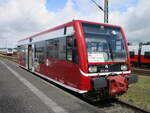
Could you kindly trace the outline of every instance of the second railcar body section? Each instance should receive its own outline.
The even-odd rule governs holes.
[[[141,51],[141,63],[144,64],[149,64],[150,66],[150,44],[144,44],[143,46],[142,44]]]
[[[132,63],[136,65],[140,65],[138,66],[143,65],[150,65],[150,44],[141,44],[137,45],[139,44],[135,44],[133,45],[129,45],[130,56],[131,62]]]

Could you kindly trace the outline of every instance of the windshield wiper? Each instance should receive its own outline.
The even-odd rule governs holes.
[[[111,59],[114,60],[113,54],[111,46],[112,45],[108,42],[109,49],[111,54]]]

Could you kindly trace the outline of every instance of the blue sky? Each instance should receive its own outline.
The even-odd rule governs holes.
[[[67,1],[68,0],[58,0],[60,1],[56,0],[47,0],[46,5],[47,9],[51,11],[57,11],[63,8],[65,5]]]
[[[122,4],[113,4],[113,6],[109,7],[109,10],[110,12],[115,11],[125,12],[129,7],[134,7],[138,4],[138,0],[129,0],[128,3]],[[64,9],[65,3],[66,5],[67,0],[58,0],[60,1],[52,0],[46,0],[46,8],[50,11],[55,11],[53,12],[61,10],[63,7]],[[74,6],[77,10],[81,10],[79,9],[80,7],[76,4],[78,1],[75,2],[75,0],[72,0],[73,4],[74,2]],[[94,0],[98,3],[100,3],[103,1],[101,0]],[[86,0],[89,1],[91,0]],[[113,2],[112,0],[111,2]],[[93,5],[95,5],[94,3]],[[101,3],[100,5],[102,5]]]
[[[126,12],[127,9],[131,7],[136,7],[138,3],[138,0],[129,0],[129,2],[125,4],[118,4],[120,5],[116,4],[113,4],[113,6],[111,6],[109,10],[112,11],[117,11],[115,10],[122,12]]]
[[[46,0],[46,8],[50,11],[56,12],[59,11],[64,8],[68,0],[58,0],[60,1],[52,0]],[[80,11],[80,9],[78,5],[76,3],[78,2],[76,0],[72,0],[72,1],[74,5],[73,7],[78,11]],[[76,2],[75,3],[75,1],[76,1]]]

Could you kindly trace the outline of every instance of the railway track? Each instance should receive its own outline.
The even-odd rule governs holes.
[[[135,105],[125,102],[121,100],[115,99],[111,100],[109,100],[105,102],[100,102],[96,103],[96,105],[94,106],[96,106],[101,110],[105,111],[107,113],[150,113],[150,111],[143,109]]]
[[[150,76],[150,68],[139,68],[133,67],[132,69],[132,73],[135,74],[147,76]]]
[[[17,56],[16,55],[10,56],[5,55],[1,54],[0,53],[0,57],[7,59],[12,61],[17,62]]]
[[[121,100],[117,100],[117,101],[120,105],[121,103],[123,107],[124,106],[130,109],[130,108],[134,110],[135,112],[142,113],[150,113],[150,110],[146,110],[139,107],[135,105],[129,103]]]

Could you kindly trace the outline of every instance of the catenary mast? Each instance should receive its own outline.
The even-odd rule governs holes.
[[[96,1],[92,0],[91,0],[100,10],[104,12],[104,23],[108,23],[108,0],[104,0],[104,10]]]

